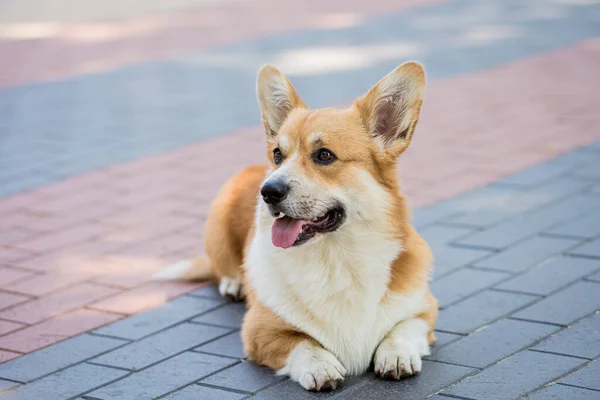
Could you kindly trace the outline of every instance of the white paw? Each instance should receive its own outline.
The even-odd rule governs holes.
[[[236,300],[243,300],[245,296],[243,289],[242,279],[238,277],[234,278],[230,278],[224,277],[220,279],[219,287],[219,291],[222,296],[226,297],[230,297]]]
[[[309,341],[304,341],[297,346],[292,352],[288,358],[286,366],[278,372],[281,374],[287,374],[307,390],[325,391],[334,390],[343,382],[346,370],[333,354]]]
[[[399,379],[416,374],[421,371],[422,366],[420,344],[418,344],[406,339],[397,339],[382,342],[376,352],[374,362],[374,370],[377,375],[386,379]]]

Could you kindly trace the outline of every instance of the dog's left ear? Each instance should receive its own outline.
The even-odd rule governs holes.
[[[424,95],[425,85],[425,73],[423,67],[415,62],[409,62],[401,65],[394,70],[377,83],[366,95],[356,101],[355,105],[358,109],[373,140],[387,153],[393,156],[399,156],[408,146],[419,118],[419,114]]]

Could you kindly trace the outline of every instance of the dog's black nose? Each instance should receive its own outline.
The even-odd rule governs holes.
[[[261,194],[264,200],[268,204],[272,204],[274,205],[279,203],[285,199],[289,191],[289,186],[281,180],[276,180],[272,181],[268,181],[262,186],[261,190]]]

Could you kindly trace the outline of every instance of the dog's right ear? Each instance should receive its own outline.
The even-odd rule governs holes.
[[[299,97],[290,81],[276,68],[270,65],[265,65],[259,70],[257,80],[257,95],[262,115],[262,119],[268,136],[274,137],[291,111],[295,108],[306,108],[306,106]]]

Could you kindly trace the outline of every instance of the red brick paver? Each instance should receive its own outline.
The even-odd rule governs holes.
[[[222,183],[245,165],[264,161],[263,134],[261,127],[253,127],[230,135],[201,142],[182,149],[93,172],[0,201],[0,232],[18,231],[0,244],[0,267],[4,273],[0,279],[0,304],[7,308],[0,312],[0,349],[5,352],[0,357],[10,357],[19,352],[28,352],[159,304],[199,286],[192,284],[150,282],[151,274],[166,263],[203,252],[203,224],[210,201]],[[476,74],[430,83],[422,118],[411,149],[403,156],[400,167],[406,193],[414,207],[423,206],[474,188],[600,138],[597,89],[600,85],[600,38]]]
[[[0,337],[0,349],[4,349],[13,350],[17,352],[27,353],[57,342],[86,331],[91,330],[117,320],[123,317],[123,315],[84,309],[79,309],[49,320],[28,327]]]

